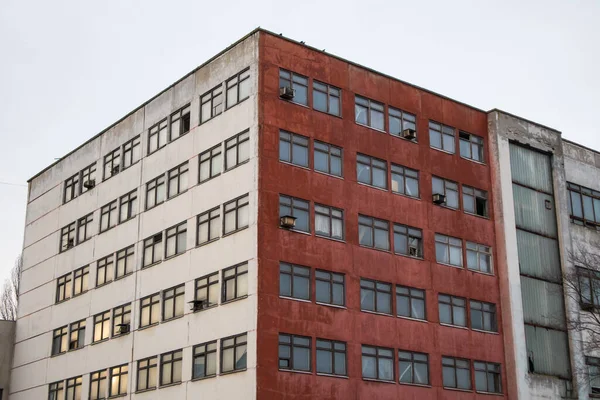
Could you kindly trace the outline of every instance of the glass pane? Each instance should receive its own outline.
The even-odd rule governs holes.
[[[425,305],[424,300],[413,299],[412,302],[412,317],[415,318],[421,319],[425,319]]]
[[[373,290],[369,290],[361,289],[361,309],[364,310],[374,311],[375,309],[375,305],[374,301],[375,297],[375,294]]]
[[[375,365],[376,360],[374,357],[364,356],[363,354],[362,359],[362,374],[363,378],[370,378],[374,379],[377,378],[376,363]]]
[[[385,170],[377,169],[379,168],[374,168],[373,171],[373,185],[382,188],[387,188],[387,174]]]
[[[379,229],[375,229],[375,247],[376,247],[380,249],[388,250],[389,248],[389,236],[388,231],[386,231]]]
[[[314,156],[314,166],[315,170],[328,173],[329,171],[328,155],[324,153],[319,151],[315,151]]]
[[[453,313],[454,324],[460,326],[466,326],[465,309],[463,308],[454,306],[452,309]]]
[[[341,176],[342,174],[342,165],[341,158],[337,157],[332,157],[331,160],[331,169],[330,173],[334,175]],[[598,220],[600,223],[600,200],[599,203],[596,209],[598,214],[597,222]]]
[[[335,369],[334,373],[337,374],[342,375],[346,375],[346,360],[345,353],[341,353],[337,352],[334,354],[335,364]]]
[[[412,368],[412,362],[400,361],[399,364],[399,371],[400,379],[399,377],[400,382],[409,383],[413,383]]]
[[[401,296],[397,296],[397,314],[401,316],[405,316],[409,317],[411,315],[410,312],[410,305],[409,300],[407,297]]]
[[[293,279],[294,297],[305,299],[309,299],[310,297],[309,286],[309,282],[308,278],[295,276]]]
[[[454,368],[444,366],[443,369],[443,386],[446,387],[457,387],[456,383],[455,370]]]
[[[359,225],[359,243],[364,246],[373,247],[372,228],[363,225]]]
[[[313,107],[317,110],[326,112],[327,110],[327,95],[324,93],[320,92],[316,90],[313,90]]]
[[[368,122],[367,117],[367,108],[356,104],[355,107],[355,121],[360,124],[367,125]]]
[[[430,130],[430,146],[436,148],[442,148],[441,141],[441,134],[438,132]]]
[[[439,304],[439,313],[440,323],[450,324],[452,323],[451,310],[450,306],[447,304]]]
[[[222,370],[225,371],[229,371],[233,370],[234,364],[233,355],[234,357],[233,350],[234,349],[227,349],[222,351]]]
[[[343,305],[344,303],[344,286],[340,284],[334,284],[333,287],[333,304],[339,305]]]
[[[332,374],[333,372],[333,368],[331,356],[331,352],[322,350],[317,350],[316,354],[317,372],[321,373],[325,373]]]
[[[443,137],[443,149],[446,151],[453,153],[455,152],[454,146],[455,144],[455,140],[454,136],[446,135],[442,135]]]
[[[379,378],[385,380],[393,380],[393,361],[390,359],[384,359],[380,358],[378,361],[379,369]]]
[[[428,375],[428,368],[427,364],[418,363],[414,363],[414,383],[423,384],[429,384]]]
[[[391,313],[391,295],[387,293],[383,293],[379,292],[377,294],[377,310],[378,312],[387,313]]]
[[[294,363],[293,368],[299,370],[310,371],[310,356],[309,349],[305,348],[293,347],[293,361]]]
[[[469,389],[471,388],[470,377],[470,370],[468,369],[457,369],[457,378],[458,388],[465,389]]]
[[[291,290],[291,276],[287,274],[280,274],[280,295],[283,296],[290,296],[292,295]]]
[[[371,127],[376,128],[374,129],[384,130],[384,115],[382,112],[371,109]]]
[[[335,115],[340,115],[340,111],[339,102],[340,102],[339,98],[335,97],[329,97],[329,113]]]
[[[470,142],[460,139],[460,154],[462,157],[471,158],[471,149]]]
[[[456,247],[450,246],[450,264],[458,266],[462,266],[462,248],[458,248]]]

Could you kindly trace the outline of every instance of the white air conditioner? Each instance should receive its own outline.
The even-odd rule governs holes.
[[[285,86],[284,87],[280,87],[280,91],[279,94],[281,98],[285,99],[290,100],[294,98],[294,91],[291,87]]]
[[[416,138],[416,132],[414,129],[408,128],[406,129],[404,129],[401,133],[401,137],[408,140],[412,140]]]

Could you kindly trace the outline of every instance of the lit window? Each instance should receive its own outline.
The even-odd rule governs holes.
[[[313,109],[334,115],[339,116],[341,112],[341,90],[333,86],[323,83],[317,81],[313,81]]]
[[[288,216],[296,217],[294,230],[310,233],[309,210],[309,203],[308,201],[283,195],[279,195],[279,217]]]
[[[57,280],[56,303],[63,301],[70,298],[72,294],[71,273],[68,273],[58,278]]]
[[[311,371],[311,338],[302,336],[283,334],[279,334],[279,369],[297,371]]]
[[[345,278],[343,274],[319,270],[315,270],[315,282],[316,286],[315,290],[316,294],[316,302],[319,303],[336,305],[341,306],[345,306]]]
[[[107,395],[107,370],[101,370],[90,374],[90,400],[98,400],[105,399]]]
[[[315,235],[341,240],[344,240],[344,219],[343,210],[332,207],[315,204]]]
[[[69,349],[72,350],[79,349],[84,347],[85,339],[85,335],[86,321],[85,319],[72,323],[70,326]]]
[[[394,370],[393,363],[394,365],[393,349],[387,348],[362,345],[362,378],[388,381],[394,381]]]
[[[402,383],[414,384],[429,385],[429,370],[428,355],[422,353],[403,351],[398,351],[399,367],[399,382]]]
[[[492,272],[491,250],[489,246],[487,246],[467,241],[466,244],[466,249],[467,265],[468,269],[481,272],[488,273]]]
[[[283,131],[280,131],[279,136],[279,160],[304,167],[309,167],[308,154],[309,139],[303,136]]]
[[[305,300],[310,300],[310,269],[306,267],[281,262],[280,266],[279,285],[280,289],[279,294],[281,296]]]
[[[165,321],[184,315],[184,307],[185,285],[183,284],[176,287],[168,289],[163,291],[163,321]]]
[[[157,385],[157,357],[156,356],[147,358],[137,361],[137,391],[139,391],[155,389]]]
[[[443,386],[446,388],[454,388],[458,389],[471,390],[471,380],[470,361],[467,360],[449,357],[442,357],[443,381]]]
[[[140,299],[140,328],[143,327],[153,325],[159,323],[160,319],[160,295],[161,294],[157,293]]]
[[[195,284],[195,295],[194,300],[201,302],[200,308],[203,309],[209,308],[218,305],[219,289],[219,275],[217,271],[215,273],[196,279]]]
[[[225,170],[228,170],[249,160],[250,152],[249,131],[247,130],[229,139],[225,143]]]
[[[185,221],[175,226],[166,230],[166,235],[165,258],[184,253],[186,251],[187,231],[187,222]]]
[[[74,271],[73,288],[73,296],[80,295],[88,290],[89,280],[89,266],[84,266]]]
[[[387,189],[387,165],[386,161],[360,154],[357,154],[357,181],[369,185],[384,189]]]
[[[279,88],[287,87],[293,89],[293,102],[307,106],[308,104],[308,78],[303,76],[286,70],[280,69],[279,76]]]
[[[468,213],[486,217],[488,216],[487,192],[467,186],[463,185],[462,189],[463,195],[463,208],[466,213]]]
[[[248,98],[250,94],[250,72],[248,68],[235,76],[226,81],[226,105],[227,109],[228,109],[242,101]]]
[[[396,286],[396,293],[397,315],[400,316],[422,320],[426,320],[425,295],[425,290],[403,286]]]
[[[93,342],[101,341],[110,338],[110,320],[111,312],[109,311],[97,314],[93,318],[94,327],[93,338]]]
[[[463,267],[462,240],[457,238],[447,236],[439,234],[435,234],[435,239],[436,261],[439,263],[446,264],[458,267]]]
[[[66,380],[66,395],[65,400],[81,400],[82,394],[82,376],[71,378]]]
[[[224,204],[224,234],[231,233],[249,226],[249,195],[247,194],[236,199],[230,201]]]
[[[171,384],[181,382],[182,378],[182,349],[162,354],[160,358],[160,385],[162,386]]]
[[[429,125],[430,147],[451,153],[455,153],[455,129],[449,126],[448,126],[430,121]]]
[[[64,326],[53,331],[52,350],[52,355],[54,355],[66,352],[68,349],[68,326]]]
[[[113,329],[112,336],[117,336],[123,334],[128,333],[130,329],[131,317],[131,303],[126,305],[120,306],[113,309],[112,328]]]
[[[406,130],[409,129],[414,131],[415,138],[410,140],[416,141],[416,116],[414,115],[395,108],[389,107],[388,110],[388,116],[389,130],[390,134],[395,136],[402,137],[402,133]]]
[[[343,164],[342,166],[342,148],[322,142],[314,141],[314,166],[315,170],[328,174],[342,177]]]
[[[210,242],[219,238],[220,236],[221,225],[220,224],[220,207],[216,207],[199,215],[197,221],[197,245]]]
[[[391,178],[392,192],[401,194],[412,197],[419,198],[419,172],[396,164],[391,164]]]
[[[382,131],[385,129],[384,122],[384,104],[356,95],[355,98],[355,119],[356,123],[368,126]]]
[[[200,164],[199,169],[199,183],[203,182],[221,174],[221,146],[220,144],[200,154],[199,159]]]
[[[473,329],[492,332],[497,332],[496,309],[495,304],[471,300],[470,301],[470,316],[471,328]]]
[[[445,196],[444,206],[455,209],[459,209],[459,203],[458,184],[455,182],[432,176],[432,194],[440,194]]]
[[[128,364],[110,368],[110,376],[109,397],[123,395],[127,394],[128,380]]]
[[[245,370],[247,365],[247,336],[245,333],[240,335],[221,339],[221,373]]]
[[[244,263],[239,265],[234,266],[224,269],[222,273],[222,283],[223,287],[222,294],[222,302],[225,302],[244,297],[248,294],[248,263]]]
[[[162,175],[148,182],[146,186],[146,210],[153,208],[155,206],[164,202],[166,195],[165,177],[166,176]]]
[[[177,111],[171,114],[170,121],[170,142],[186,134],[190,129],[190,105],[188,104]]]
[[[63,381],[58,381],[60,382],[51,383],[49,386],[49,392],[48,399],[51,400],[64,400],[64,385]]]
[[[217,341],[213,341],[194,346],[193,351],[193,364],[192,379],[206,378],[216,376],[217,367],[216,363]]]
[[[361,290],[360,295],[361,311],[369,311],[387,314],[392,314],[392,285],[389,283],[376,281],[365,279],[360,279],[360,288]]]
[[[390,250],[389,235],[389,222],[371,217],[359,215],[359,245],[382,250]]]
[[[466,327],[466,301],[464,298],[442,294],[438,294],[438,301],[440,323],[445,324]]]
[[[166,117],[165,119],[156,124],[149,129],[148,134],[148,154],[152,154],[167,144],[168,122]]]
[[[148,238],[144,240],[144,248],[143,261],[142,268],[152,265],[162,260],[162,254],[161,250],[162,244],[162,233],[159,233]]]
[[[223,86],[224,85],[220,84],[208,92],[201,96],[201,111],[200,119],[201,123],[207,122],[210,119],[219,115],[223,112]]]
[[[100,286],[104,284],[108,283],[112,281],[114,276],[113,263],[113,255],[111,255],[100,259],[97,262],[96,286]]]
[[[459,133],[460,155],[465,158],[480,162],[484,162],[484,143],[483,138],[475,135],[466,133],[461,131]]]

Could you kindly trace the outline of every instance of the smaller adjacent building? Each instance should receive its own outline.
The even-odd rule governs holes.
[[[0,320],[0,400],[8,400],[9,386],[11,366],[14,342],[15,326],[15,321],[10,321]]]

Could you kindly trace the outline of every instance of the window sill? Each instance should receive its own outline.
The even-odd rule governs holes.
[[[426,388],[431,388],[433,387],[429,384],[421,384],[415,383],[401,382],[397,382],[401,385],[413,386],[417,387]]]
[[[159,389],[161,389],[176,386],[181,385],[182,382],[180,381],[176,382],[174,382],[172,383],[159,386]]]
[[[472,331],[477,332],[483,333],[486,334],[499,335],[499,332],[493,331],[488,331],[479,329],[471,328]],[[491,391],[490,393],[492,393]]]
[[[210,177],[204,180],[200,180],[198,181],[198,185],[200,185],[212,180],[221,176],[222,174],[222,172],[217,173],[219,174]]]
[[[112,399],[116,398],[125,397],[127,396],[127,393],[123,393],[125,394],[120,394],[107,397],[107,399]]]
[[[233,231],[226,233],[222,235],[222,238],[224,238],[228,236],[232,235],[248,228],[250,226],[245,226],[240,228],[239,228]]]
[[[441,204],[431,203],[435,206],[440,207],[440,208],[452,211],[460,211],[460,208],[455,208],[448,206],[444,205],[446,204]]]
[[[188,190],[190,188],[186,188],[186,189],[179,192],[170,196],[167,193],[167,197],[165,201],[166,202],[167,202],[173,199],[185,194]]]
[[[56,305],[64,303],[72,298],[70,297],[68,298],[66,298],[62,300],[58,301],[54,303]]]
[[[164,200],[160,202],[155,204],[154,205],[150,207],[146,206],[144,211],[146,212],[151,210],[163,204],[167,200]]]
[[[346,244],[346,241],[343,239],[339,239],[322,235],[315,233],[315,237],[322,238],[324,239]]]
[[[78,347],[74,349],[69,349],[68,351],[69,353],[74,352],[78,350],[80,350],[84,348],[85,346],[86,345],[79,347]]]
[[[57,357],[63,355],[67,353],[67,351],[64,351],[59,353],[53,354],[52,353],[51,358]]]
[[[239,301],[248,298],[248,295],[243,295],[245,296],[240,296],[230,300],[224,301],[222,301],[220,305],[222,306],[225,305]]]
[[[158,260],[160,261],[157,261],[147,265],[141,267],[141,270],[149,269],[150,268],[161,263],[162,263],[163,260]]]
[[[372,250],[378,251],[390,254],[394,254],[389,250],[387,250],[374,247],[371,247],[364,245],[359,244],[359,247]]]
[[[334,308],[343,310],[347,310],[347,307],[342,305],[338,305],[327,303],[320,302],[316,302],[317,305],[320,305]]]
[[[103,230],[99,229],[98,234],[99,235],[100,235],[109,231],[117,226],[117,224],[110,226]]]
[[[406,198],[420,201],[422,199],[418,196],[413,196],[398,192],[396,192],[392,190],[391,192],[392,194],[400,196]]]
[[[462,392],[473,392],[473,390],[471,389],[464,389],[448,387],[443,387],[444,390],[448,390]]]
[[[218,307],[218,304],[213,304],[207,307],[201,308],[202,309],[192,311],[192,314],[197,313],[198,313]]]
[[[450,155],[455,155],[456,153],[455,151],[453,152],[448,151],[443,149],[437,148],[430,145],[430,148],[437,151]]]
[[[461,155],[460,154],[460,158],[466,160],[480,165],[485,166],[488,164],[484,163],[486,162],[480,161],[466,157],[465,157]],[[480,393],[485,393],[483,392],[477,392]]]
[[[358,181],[357,180],[357,184],[370,188],[371,188],[384,192],[389,192],[387,188],[383,188],[366,183]]]
[[[249,163],[250,162],[250,158],[248,158],[248,159],[238,163],[232,167],[228,168],[229,169],[224,169],[223,173],[226,173],[231,171],[241,166]]]
[[[113,280],[109,281],[107,281],[99,285],[97,283],[95,287],[96,289],[101,288],[108,285],[109,284],[113,282]]]
[[[233,108],[242,103],[246,100],[250,98],[250,96],[249,96],[242,99],[238,100],[238,102],[233,105],[226,108],[225,109],[224,111],[227,111]]]
[[[214,374],[212,375],[211,375],[200,377],[193,378],[189,381],[193,382],[200,381],[212,378],[216,378],[217,376],[218,375]]]
[[[140,161],[142,157],[139,157],[141,158],[137,160],[131,164],[127,166],[122,166],[124,167],[120,169],[120,172],[122,172],[131,167],[135,165],[140,162]]]
[[[219,237],[215,238],[214,238],[202,243],[197,244],[196,247],[197,248],[210,244],[219,240],[221,238]]]
[[[395,384],[397,383],[393,380],[384,380],[372,378],[365,378],[363,377],[362,379],[363,381],[381,383],[391,384]]]
[[[167,140],[163,145],[159,146],[157,146],[157,148],[151,151],[148,145],[147,157],[158,152],[162,149],[166,147],[169,143]],[[148,144],[150,144],[149,141]],[[165,119],[166,121],[166,118]]]
[[[417,144],[418,146],[418,136],[414,139],[407,139],[400,136],[400,134],[396,134],[389,132],[390,136],[397,138],[410,143]]]
[[[119,224],[122,224],[132,220],[138,215],[136,214],[133,215],[123,220],[121,220],[120,219]]]
[[[114,339],[116,339],[122,337],[128,336],[131,332],[131,329],[130,331],[125,333],[121,333],[113,334],[111,338]]]
[[[292,232],[295,233],[303,234],[306,235],[311,236],[313,235],[309,232],[304,231],[296,229],[290,229],[279,226],[279,229],[286,231]]]
[[[316,375],[318,376],[335,378],[344,379],[349,379],[349,377],[344,375],[340,375],[324,373],[318,373],[317,371]]]
[[[470,212],[464,211],[465,214],[478,218],[486,220],[490,220],[490,217],[472,213]]]
[[[183,318],[185,316],[185,312],[184,314],[177,316],[172,317],[168,319],[164,319],[161,321],[161,325],[163,323],[167,323],[175,320]]]
[[[341,176],[336,175],[321,171],[315,169],[314,172],[319,174],[323,175],[337,179],[344,180],[343,175]]]
[[[173,259],[186,253],[186,252],[187,249],[182,252],[167,256],[165,254],[165,259],[164,257],[163,261],[167,261]]]
[[[407,254],[398,253],[394,252],[395,255],[411,259],[422,261],[424,261],[424,257],[412,256],[411,256]]]
[[[497,396],[502,396],[503,398],[504,394],[502,393],[490,392],[478,391],[474,391],[478,394],[486,395]],[[596,395],[595,397],[600,397]],[[590,397],[592,397],[591,394]]]
[[[74,247],[89,241],[91,240],[93,236],[89,237],[84,239],[85,240],[79,241],[78,241]]]
[[[244,368],[242,369],[229,371],[223,372],[220,373],[220,376],[229,375],[246,371],[247,369],[248,368]]]
[[[125,278],[133,274],[133,271],[132,271],[130,272],[129,272],[121,276],[115,278],[114,281],[117,281]]]
[[[460,266],[449,264],[436,261],[437,264],[449,267],[458,269],[462,270],[466,269],[462,266]]]
[[[283,164],[291,166],[300,168],[307,171],[312,171],[309,166],[305,166],[297,164],[279,159],[279,162]]]
[[[322,114],[328,115],[336,118],[343,119],[343,117],[342,115],[338,115],[325,111],[324,111],[314,108],[314,104],[313,106],[313,110],[318,112]],[[340,103],[340,107],[339,108],[341,112],[341,105]],[[341,103],[341,100],[340,102]]]
[[[422,319],[411,317],[404,316],[398,315],[397,314],[397,318],[404,319],[406,320],[419,322],[424,323],[428,323],[430,322],[426,319]]]
[[[306,105],[301,103],[295,102],[292,100],[287,100],[283,98],[280,96],[278,96],[279,99],[284,101],[284,102],[296,105],[309,109],[312,109],[306,103]],[[307,99],[308,101],[308,98]]]
[[[370,314],[383,316],[390,317],[395,317],[391,314],[390,314],[379,312],[367,310],[362,310],[361,308],[361,312],[367,313]]]
[[[296,298],[288,296],[284,296],[280,295],[279,298],[282,299],[294,301],[305,303],[312,303],[312,301],[310,300]]]
[[[151,387],[153,388],[149,388],[135,391],[134,393],[137,394],[145,393],[148,392],[153,391],[157,389],[156,387]]]
[[[476,270],[470,269],[467,266],[467,271],[474,273],[488,276],[493,277],[495,277],[495,274],[493,273],[488,272],[484,272]]]
[[[110,340],[110,338],[104,338],[106,339],[102,339],[97,341],[93,341],[90,345],[92,345],[92,346],[106,342]]]
[[[156,322],[154,323],[149,325],[141,326],[136,330],[138,331],[142,331],[159,325],[160,322]]]
[[[355,120],[355,124],[359,126],[367,128],[371,130],[373,130],[379,133],[387,134],[387,131],[383,130],[360,123]]]
[[[299,374],[308,375],[312,375],[312,371],[305,371],[289,369],[285,369],[279,368],[279,372],[295,373]]]
[[[465,326],[454,325],[450,324],[442,323],[440,321],[440,325],[445,327],[454,328],[458,329],[469,330],[469,328]]]

